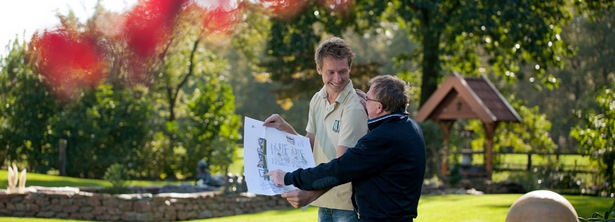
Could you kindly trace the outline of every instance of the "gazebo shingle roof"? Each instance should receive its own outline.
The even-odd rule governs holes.
[[[422,122],[430,118],[435,121],[442,120],[468,119],[477,118],[485,123],[506,122],[520,122],[521,120],[518,114],[486,77],[463,77],[456,73],[452,73],[432,95],[419,110],[415,117],[417,121]]]

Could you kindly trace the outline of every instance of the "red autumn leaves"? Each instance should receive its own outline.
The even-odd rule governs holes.
[[[57,95],[63,98],[72,98],[80,87],[93,87],[97,86],[103,77],[104,61],[93,39],[64,30],[58,30],[53,32],[46,32],[36,38],[33,39],[32,44],[36,52],[37,66],[39,70],[46,78],[47,83],[53,87]]]
[[[127,67],[129,80],[144,81],[148,63],[156,59],[166,44],[168,44],[176,26],[177,19],[182,11],[191,3],[187,0],[147,0],[140,2],[130,11],[122,15],[123,19],[119,19],[120,24],[113,24],[121,30],[116,36],[102,36],[104,32],[97,32],[93,30],[78,31],[74,28],[62,27],[56,30],[46,31],[33,37],[31,45],[36,63],[37,70],[45,77],[45,81],[60,99],[74,100],[79,95],[81,90],[98,86],[108,73],[110,64],[108,60],[121,60]],[[126,49],[120,50],[113,50],[109,48],[108,40],[116,42]]]
[[[303,0],[261,0],[260,3],[263,8],[267,11],[274,17],[278,19],[285,20],[291,19],[298,15],[302,11],[307,7],[307,1]]]
[[[182,13],[198,13],[201,20],[201,27],[203,35],[214,34],[229,34],[233,32],[235,25],[243,20],[243,12],[248,1],[243,0],[142,0],[130,11],[122,15],[111,26],[120,31],[112,36],[103,36],[108,32],[97,30],[76,31],[81,29],[63,27],[53,31],[46,31],[33,37],[31,45],[36,63],[37,70],[44,76],[47,83],[60,98],[76,99],[82,89],[94,88],[104,80],[109,73],[111,61],[123,61],[126,65],[129,80],[140,82],[147,80],[147,67],[158,58],[164,56],[164,49],[169,43],[175,31],[177,20]],[[305,9],[308,4],[308,0],[262,0],[256,4],[278,19],[285,19],[293,17]],[[341,3],[345,5],[352,0],[319,0],[319,4],[332,4]],[[115,42],[126,49],[120,50],[109,49],[109,42]]]
[[[153,56],[160,45],[167,41],[174,28],[175,19],[182,8],[186,0],[150,0],[142,3],[136,6],[133,10],[128,13],[124,27],[125,39],[132,51],[139,56],[144,57],[148,57]]]

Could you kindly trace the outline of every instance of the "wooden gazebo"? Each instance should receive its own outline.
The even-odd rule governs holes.
[[[521,119],[517,113],[488,79],[484,76],[478,77],[463,77],[457,73],[452,73],[441,85],[422,106],[414,117],[419,123],[430,119],[437,123],[440,127],[443,133],[445,151],[443,155],[441,173],[447,175],[448,165],[448,149],[450,133],[454,122],[459,119],[481,119],[486,133],[485,166],[485,171],[483,175],[490,180],[493,168],[492,159],[492,154],[495,130],[499,122],[520,122]]]

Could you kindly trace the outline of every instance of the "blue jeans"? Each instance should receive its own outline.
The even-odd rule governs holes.
[[[359,221],[357,216],[355,212],[354,211],[325,208],[319,208],[318,211],[318,221],[321,222],[357,222]]]

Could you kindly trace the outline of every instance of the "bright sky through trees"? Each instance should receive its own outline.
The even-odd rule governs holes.
[[[53,29],[59,25],[59,20],[56,16],[57,13],[63,14],[67,14],[71,8],[76,16],[83,22],[94,13],[97,0],[20,0],[18,1],[0,1],[0,46],[2,46],[2,50],[0,50],[0,57],[7,53],[5,47],[8,42],[17,38],[23,40],[25,35],[25,39],[29,41],[33,33],[38,30],[41,31],[45,29]],[[109,10],[120,12],[130,9],[138,0],[102,0],[103,7]]]

